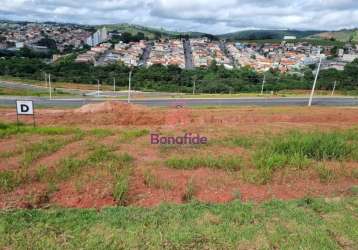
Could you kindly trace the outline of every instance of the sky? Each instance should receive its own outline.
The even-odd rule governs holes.
[[[288,29],[311,30],[335,30],[358,27],[358,0],[0,0],[0,19],[12,20],[69,22],[92,25],[97,24],[129,23],[177,31],[195,31],[220,34],[247,29]]]

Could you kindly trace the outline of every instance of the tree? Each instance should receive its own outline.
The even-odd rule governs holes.
[[[357,81],[358,77],[358,58],[351,63],[349,63],[345,66],[344,71],[344,75],[352,80]]]
[[[51,50],[57,50],[57,45],[55,40],[48,38],[42,38],[41,40],[37,42],[37,45],[42,46],[44,46],[50,49]]]

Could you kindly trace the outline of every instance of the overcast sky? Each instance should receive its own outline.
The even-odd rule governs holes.
[[[199,31],[217,34],[252,28],[263,29],[306,29],[333,30],[358,27],[358,0],[0,0],[0,19],[39,21],[54,21],[87,24],[131,23],[179,31]]]

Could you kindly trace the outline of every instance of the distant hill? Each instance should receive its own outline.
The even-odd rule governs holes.
[[[287,30],[245,30],[243,31],[242,31],[220,35],[218,36],[222,39],[227,39],[235,41],[242,40],[268,40],[272,39],[275,40],[279,39],[283,39],[284,36],[295,36],[298,38],[303,38],[321,33],[324,31],[309,31]]]
[[[309,31],[287,30],[248,30],[231,33],[224,34],[220,35],[213,35],[200,32],[182,32],[170,31],[163,29],[152,28],[138,25],[128,24],[112,24],[108,25],[100,25],[96,28],[106,27],[109,31],[128,32],[135,36],[139,32],[145,33],[143,34],[150,39],[154,39],[159,36],[164,37],[174,37],[187,35],[192,38],[198,37],[207,36],[214,38],[223,39],[227,39],[236,41],[239,40],[260,40],[281,39],[285,36],[295,36],[298,38],[303,38],[314,35],[322,33],[324,31]]]
[[[99,28],[106,27],[109,31],[128,32],[132,34],[132,35],[136,35],[139,32],[144,33],[144,35],[150,39],[154,39],[160,37],[166,38],[167,37],[174,37],[188,35],[191,37],[199,37],[203,35],[204,35],[204,33],[196,32],[183,32],[169,31],[164,29],[160,29],[142,26],[141,25],[137,25],[122,23],[124,24],[118,24],[100,25],[95,27]]]
[[[332,39],[343,42],[358,42],[358,29],[353,29],[351,30],[344,30],[329,32],[324,32],[316,34],[310,36],[310,38],[327,39],[327,40]]]

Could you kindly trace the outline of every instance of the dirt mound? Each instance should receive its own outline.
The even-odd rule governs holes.
[[[74,111],[75,114],[97,113],[109,113],[114,112],[119,113],[126,112],[134,110],[140,111],[141,110],[147,110],[147,108],[139,106],[128,104],[122,102],[114,101],[108,101],[106,102],[94,104],[89,104],[82,106],[82,107],[75,110]]]
[[[130,125],[159,125],[164,124],[165,120],[164,114],[146,107],[142,106],[129,104],[117,101],[110,101],[101,103],[85,105],[73,111],[73,119],[80,120],[83,122],[89,122],[93,124],[107,124]]]

